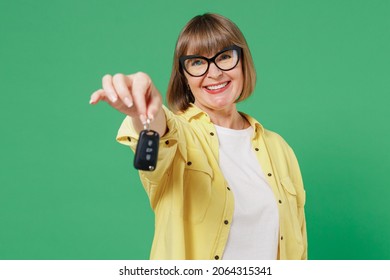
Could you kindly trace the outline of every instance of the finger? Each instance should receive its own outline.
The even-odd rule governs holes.
[[[131,88],[131,80],[126,77],[125,75],[121,74],[117,74],[115,75],[114,75],[112,80],[113,82],[113,86],[117,94],[124,104],[129,108],[133,107],[133,102],[129,89],[130,86]]]
[[[151,86],[151,95],[147,108],[147,115],[150,120],[153,120],[157,114],[160,109],[162,105],[162,99],[160,94],[158,93],[156,88],[152,85]]]
[[[103,88],[104,91],[106,92],[107,96],[111,102],[115,103],[116,102],[118,98],[114,88],[112,84],[112,76],[110,75],[105,75],[102,80]]]
[[[150,78],[145,74],[141,73],[137,73],[137,74],[132,75],[130,79],[132,82],[132,92],[133,100],[139,114],[141,122],[144,123],[146,122],[146,104],[148,97],[149,99],[149,94],[151,82]]]
[[[91,95],[89,103],[95,105],[93,104],[97,104],[100,100],[105,100],[105,93],[103,89],[100,89],[96,91]]]

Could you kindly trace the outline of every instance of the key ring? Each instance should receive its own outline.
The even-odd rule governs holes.
[[[148,117],[146,121],[143,125],[144,129],[145,130],[149,131],[150,129],[150,124],[151,122],[149,118]]]

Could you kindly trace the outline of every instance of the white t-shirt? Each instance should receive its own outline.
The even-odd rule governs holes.
[[[278,242],[279,220],[278,208],[276,202],[273,192],[268,184],[251,144],[251,139],[253,135],[253,126],[243,130],[236,130],[215,126],[218,136],[220,146],[219,151],[219,161],[220,167],[225,177],[234,196],[235,205],[233,219],[228,239],[222,259],[254,259],[275,260],[277,256]]]

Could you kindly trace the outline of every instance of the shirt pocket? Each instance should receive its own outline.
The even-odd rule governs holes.
[[[288,205],[288,212],[289,212],[285,218],[289,220],[293,231],[296,238],[297,242],[301,244],[303,242],[303,238],[301,228],[301,226],[299,222],[299,212],[298,210],[300,206],[301,208],[301,201],[298,199],[296,190],[293,183],[290,178],[291,177],[286,177],[282,179],[281,180],[281,184],[282,184],[287,201]]]
[[[184,176],[184,220],[194,223],[199,223],[203,221],[207,212],[211,199],[211,188],[213,175],[213,171],[204,152],[198,149],[188,148],[187,153],[187,161]]]

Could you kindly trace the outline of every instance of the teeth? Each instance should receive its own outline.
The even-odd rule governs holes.
[[[227,82],[225,82],[225,83],[217,85],[209,86],[206,87],[207,89],[212,90],[217,90],[222,88],[226,86],[227,84]]]

